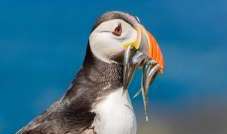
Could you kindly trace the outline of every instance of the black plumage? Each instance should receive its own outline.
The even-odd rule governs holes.
[[[123,66],[120,64],[108,64],[94,57],[90,50],[89,46],[87,49],[87,54],[85,58],[83,66],[77,74],[75,79],[72,83],[72,87],[70,88],[62,99],[54,103],[49,109],[39,116],[33,121],[23,128],[17,133],[22,134],[68,134],[66,133],[75,134],[79,134],[84,133],[90,129],[92,129],[91,125],[95,116],[95,113],[90,112],[93,104],[101,100],[103,97],[114,89],[116,89],[122,86],[122,72]],[[110,84],[110,87],[104,88],[107,84]]]

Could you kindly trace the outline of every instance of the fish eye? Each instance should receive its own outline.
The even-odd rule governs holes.
[[[120,22],[117,27],[115,27],[114,31],[111,33],[116,36],[121,36],[122,32],[122,27]]]

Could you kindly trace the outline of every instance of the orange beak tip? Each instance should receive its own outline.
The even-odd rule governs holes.
[[[160,68],[159,72],[162,74],[164,71],[164,60],[162,52],[157,42],[150,32],[147,32],[149,45],[149,51],[148,49],[149,53],[149,56],[150,58],[155,60],[160,66]]]

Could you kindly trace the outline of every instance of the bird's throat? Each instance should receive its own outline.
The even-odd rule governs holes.
[[[119,85],[117,86],[121,86],[123,81],[123,66],[122,64],[112,63],[107,63],[101,60],[94,56],[94,55],[91,51],[89,47],[87,48],[87,52],[84,60],[83,67],[82,69],[86,71],[87,73],[86,75],[94,81],[99,82],[106,82],[110,83],[114,82],[118,82]]]

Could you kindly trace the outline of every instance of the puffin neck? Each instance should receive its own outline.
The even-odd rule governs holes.
[[[76,77],[77,78],[73,80],[72,85],[65,95],[64,99],[76,98],[78,100],[82,99],[83,101],[87,100],[89,104],[94,102],[98,96],[104,96],[110,92],[123,86],[123,65],[117,64],[109,64],[102,61],[95,57],[92,53],[88,44],[87,50],[83,65],[79,72],[77,73]],[[92,106],[88,105],[89,109]]]
[[[112,63],[107,63],[101,60],[94,56],[90,49],[89,45],[88,45],[86,54],[83,65],[83,69],[86,73],[87,77],[93,81],[98,82],[117,82],[122,83],[123,81],[123,66],[122,64]]]

